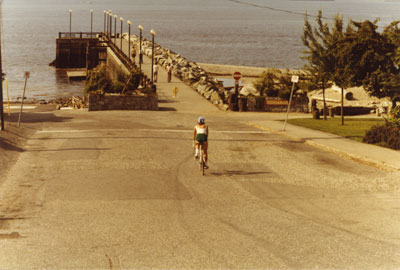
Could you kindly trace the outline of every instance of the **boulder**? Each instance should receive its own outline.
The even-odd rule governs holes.
[[[217,91],[213,91],[211,95],[210,99],[213,104],[222,104],[223,102],[218,92]]]

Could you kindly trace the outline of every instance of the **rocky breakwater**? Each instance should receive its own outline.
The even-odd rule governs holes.
[[[211,76],[202,68],[196,63],[188,60],[179,54],[175,53],[168,49],[162,47],[155,43],[154,50],[154,56],[156,63],[165,68],[170,63],[173,69],[173,74],[185,83],[190,86],[200,94],[212,103],[218,106],[222,109],[227,110],[228,106],[226,103],[228,95],[228,92],[224,89],[223,84]],[[142,47],[145,55],[152,57],[152,42],[148,40],[143,40]],[[133,37],[133,41],[138,43],[137,37]]]
[[[73,96],[71,97],[59,98],[53,101],[48,102],[56,104],[56,109],[59,110],[64,107],[67,107],[75,109],[81,109],[88,108],[88,97],[86,96],[80,97]]]

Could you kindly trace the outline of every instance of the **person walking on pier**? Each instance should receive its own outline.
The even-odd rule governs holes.
[[[153,67],[154,78],[154,82],[157,82],[158,74],[158,70],[159,68],[157,64],[155,63]]]
[[[139,50],[139,64],[143,64],[143,56],[144,52],[143,48]]]
[[[135,63],[135,62],[136,52],[137,54],[135,47],[133,46],[131,50],[132,62]]]
[[[170,63],[169,63],[166,68],[166,70],[168,74],[168,83],[171,82],[172,74],[172,67]]]

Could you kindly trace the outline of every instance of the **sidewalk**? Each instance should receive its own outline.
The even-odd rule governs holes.
[[[286,131],[283,131],[284,123],[280,121],[268,120],[263,121],[253,121],[249,123],[249,125],[278,134],[302,141],[308,144],[353,160],[385,170],[400,172],[400,151],[398,151],[374,145],[362,143],[333,134],[323,132],[289,124],[286,127]]]

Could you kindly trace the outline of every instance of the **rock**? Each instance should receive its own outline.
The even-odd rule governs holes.
[[[224,104],[221,106],[222,110],[227,111],[229,108],[230,107],[226,104]]]
[[[197,91],[201,94],[203,95],[205,93],[206,85],[202,84],[201,84],[197,87]]]
[[[219,92],[213,91],[211,95],[210,99],[213,104],[218,104],[223,103],[223,102],[219,94],[217,93]]]

